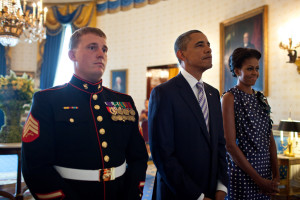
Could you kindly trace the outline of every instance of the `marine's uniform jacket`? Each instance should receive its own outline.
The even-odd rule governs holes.
[[[40,91],[34,95],[32,107],[24,128],[22,139],[22,170],[25,181],[31,192],[36,199],[56,199],[87,200],[94,199],[105,200],[126,199],[130,200],[141,199],[144,184],[148,158],[144,141],[139,131],[137,110],[131,97],[127,95],[115,92],[102,86],[102,80],[95,84],[85,81],[74,75],[68,84]],[[126,159],[127,166],[125,174],[111,181],[82,181],[63,178],[53,166],[58,166],[77,169],[96,170],[117,167],[123,164]]]

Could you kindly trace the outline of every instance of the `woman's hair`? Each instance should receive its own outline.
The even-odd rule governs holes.
[[[243,62],[247,59],[252,58],[256,58],[258,61],[261,57],[261,53],[257,50],[255,49],[245,48],[238,48],[234,50],[232,54],[229,58],[229,62],[228,62],[230,70],[232,73],[233,77],[237,77],[234,71],[234,69],[241,69],[242,67]]]

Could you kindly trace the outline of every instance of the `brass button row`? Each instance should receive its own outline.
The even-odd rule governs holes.
[[[103,148],[107,148],[108,147],[108,143],[105,141],[103,141],[101,145],[102,145]],[[103,117],[99,115],[98,117],[97,115],[97,120],[98,122],[102,122],[103,121]],[[110,158],[108,155],[105,155],[104,157],[104,161],[107,162],[109,162]],[[103,128],[102,127],[99,131],[100,134],[103,135],[105,134],[105,129]],[[98,97],[95,93],[92,97],[94,101],[95,99],[95,102],[98,98]],[[95,105],[94,108],[95,110],[99,110],[100,108],[100,106],[99,105]]]

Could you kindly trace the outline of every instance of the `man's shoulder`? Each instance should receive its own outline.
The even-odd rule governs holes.
[[[108,97],[119,99],[130,100],[133,98],[130,95],[123,93],[115,91],[109,88],[103,86],[103,92],[106,93],[106,96],[110,96]]]
[[[155,87],[158,88],[170,90],[168,89],[175,87],[179,78],[180,77],[176,76],[167,81]]]
[[[45,89],[43,89],[35,93],[38,95],[44,96],[56,94],[62,92],[67,89],[68,83],[66,83],[66,84],[53,87]]]
[[[204,83],[204,84],[206,88],[206,89],[219,93],[219,90],[214,87],[211,85],[205,82]]]

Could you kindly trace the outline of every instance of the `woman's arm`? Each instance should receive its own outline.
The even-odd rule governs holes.
[[[231,156],[236,165],[238,166],[253,179],[256,184],[261,188],[262,192],[270,194],[271,193],[277,192],[277,186],[275,190],[275,187],[271,180],[268,180],[261,177],[248,161],[241,150],[240,149],[236,144],[236,131],[235,126],[234,103],[234,98],[233,94],[229,93],[227,93],[223,96],[222,101],[222,107],[223,121],[224,131],[226,143],[226,148],[228,152]]]
[[[271,131],[270,140],[270,149],[269,147],[271,161],[272,173],[273,177],[273,181],[278,182],[279,182],[279,170],[277,158],[277,150],[273,134]]]

